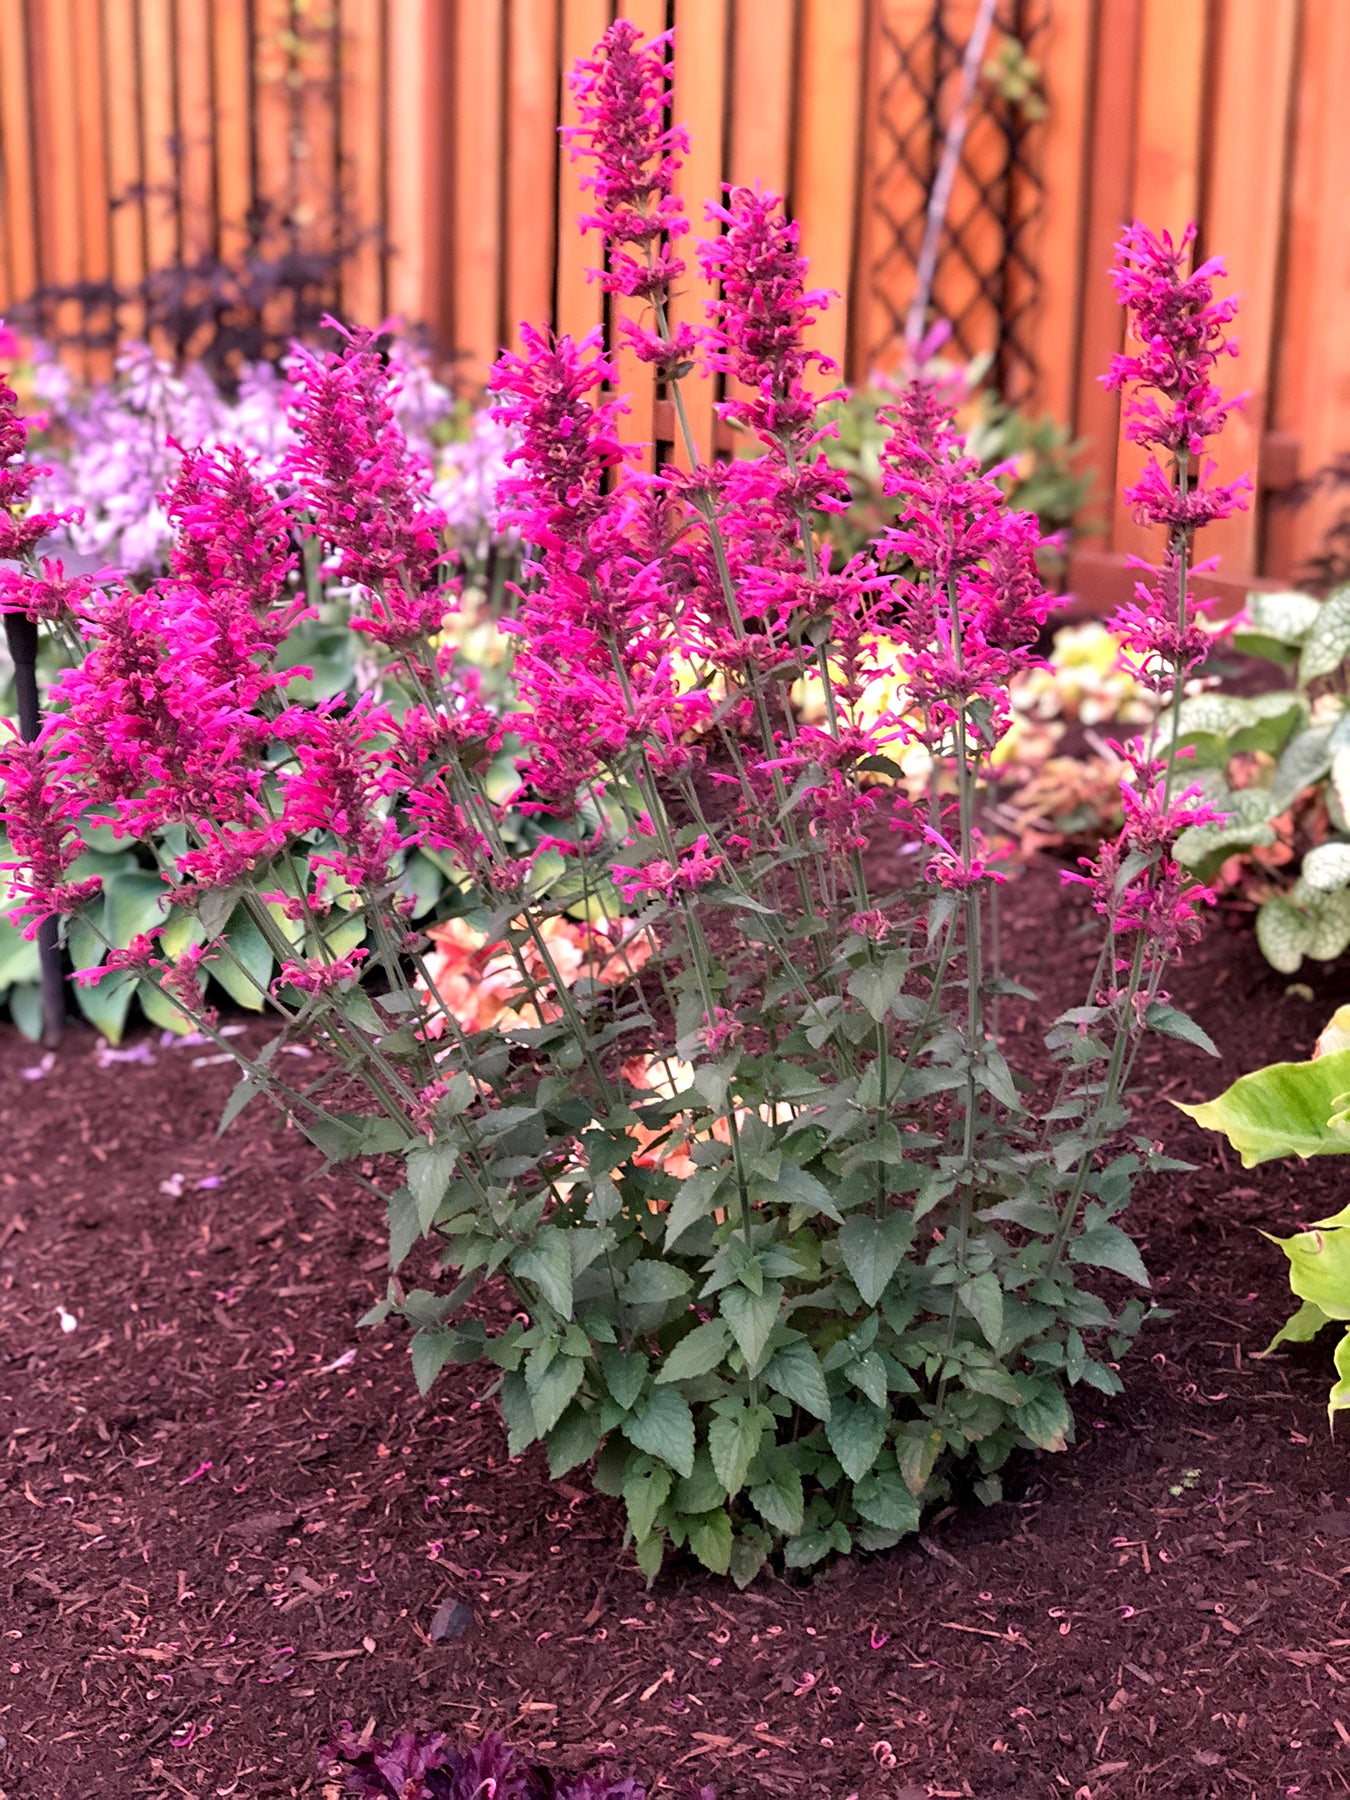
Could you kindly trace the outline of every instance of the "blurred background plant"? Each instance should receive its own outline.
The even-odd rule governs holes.
[[[1209,804],[1225,815],[1223,822],[1191,828],[1178,840],[1177,855],[1201,880],[1238,890],[1255,903],[1257,940],[1268,962],[1282,973],[1295,974],[1305,957],[1325,963],[1339,958],[1350,944],[1350,587],[1340,587],[1322,600],[1297,592],[1252,594],[1232,634],[1233,649],[1274,665],[1281,679],[1250,695],[1219,688],[1187,698],[1180,713],[1180,739]]]
[[[973,455],[978,457],[984,472],[993,472],[1012,506],[1036,514],[1046,535],[1064,534],[1082,514],[1091,493],[1091,477],[1080,472],[1076,462],[1081,446],[1071,441],[1069,431],[1049,417],[1025,412],[1004,400],[984,382],[990,359],[982,356],[965,365],[948,364],[944,372],[964,396],[957,415]],[[826,531],[844,558],[856,554],[895,518],[896,502],[883,495],[880,458],[886,432],[877,419],[878,409],[894,401],[897,379],[875,373],[870,382],[828,408],[825,415],[835,423],[839,435],[823,444],[829,461],[847,477],[852,502],[846,512],[832,517]]]
[[[179,474],[183,448],[236,444],[250,455],[261,478],[273,482],[293,436],[288,419],[287,360],[233,365],[233,380],[222,386],[204,361],[176,365],[141,342],[124,346],[108,383],[79,383],[51,344],[39,342],[17,374],[17,386],[40,420],[28,457],[48,470],[34,489],[33,504],[43,510],[83,509],[83,517],[46,540],[41,551],[103,584],[121,581],[141,590],[166,573],[174,534],[163,500]],[[495,492],[512,445],[509,434],[483,411],[469,408],[438,377],[427,354],[410,339],[391,334],[381,342],[396,390],[395,414],[413,452],[433,470],[432,495],[445,514],[445,539],[463,571],[463,604],[446,618],[444,639],[480,670],[483,701],[499,709],[510,703],[509,648],[494,626],[520,568],[516,534],[496,521]],[[288,688],[293,700],[314,705],[375,687],[397,713],[409,703],[371,653],[369,640],[350,626],[352,593],[314,556],[311,542],[297,579],[316,615],[298,625],[285,646],[283,667],[307,669]],[[159,915],[158,845],[114,838],[109,830],[89,827],[81,874],[102,876],[106,888],[103,928],[113,943],[126,944]],[[31,1039],[42,1032],[37,946],[0,916],[0,1006]],[[134,1004],[165,1029],[182,1029],[182,1018],[145,984],[70,985],[83,1015],[112,1043],[119,1043]],[[212,980],[236,1005],[258,1009],[257,978],[269,979],[274,961],[258,933],[240,919],[231,932],[239,969],[227,961],[213,969]],[[434,857],[419,852],[408,858],[403,877],[416,919],[454,912],[458,889]],[[39,679],[44,690],[70,657],[57,633],[40,638]],[[13,671],[0,638],[0,717],[16,717]],[[523,819],[518,822],[522,848],[538,833]],[[7,910],[8,886],[0,875],[0,914]],[[92,948],[75,942],[75,960]]]

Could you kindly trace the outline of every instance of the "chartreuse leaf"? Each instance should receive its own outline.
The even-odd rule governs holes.
[[[1283,1343],[1304,1343],[1312,1341],[1327,1324],[1332,1322],[1328,1315],[1314,1302],[1305,1300],[1274,1337],[1266,1348],[1266,1355]]]
[[[1350,1408],[1350,1328],[1337,1345],[1334,1360],[1338,1378],[1329,1395],[1328,1410],[1330,1420],[1334,1427],[1334,1416],[1337,1411]]]
[[[681,1395],[669,1386],[653,1388],[647,1398],[621,1424],[621,1431],[635,1447],[664,1462],[685,1477],[693,1472],[695,1434],[693,1416],[687,1403]]]
[[[845,1266],[865,1305],[871,1307],[877,1305],[910,1246],[913,1236],[912,1220],[904,1214],[893,1212],[880,1220],[856,1214],[847,1219],[838,1233],[838,1244]]]
[[[1309,1157],[1350,1153],[1350,1126],[1331,1123],[1350,1091],[1350,1048],[1304,1063],[1277,1063],[1239,1078],[1216,1099],[1197,1105],[1180,1105],[1180,1109],[1205,1128],[1222,1132],[1240,1156],[1245,1169],[1282,1156]]]
[[[1326,1319],[1350,1322],[1350,1228],[1321,1229],[1316,1227],[1285,1238],[1272,1238],[1284,1251],[1290,1263],[1290,1285],[1295,1295],[1319,1309]]]

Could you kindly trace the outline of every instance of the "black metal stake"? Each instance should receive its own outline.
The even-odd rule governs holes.
[[[10,656],[14,664],[20,735],[25,742],[34,742],[41,726],[36,669],[38,641],[37,624],[20,613],[6,612],[5,629]],[[65,1018],[65,990],[56,918],[43,921],[38,934],[44,1044],[53,1049],[63,1034]]]

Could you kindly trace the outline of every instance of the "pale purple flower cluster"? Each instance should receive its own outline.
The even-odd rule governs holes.
[[[246,453],[261,480],[273,484],[294,444],[287,372],[265,363],[242,368],[233,397],[224,396],[199,364],[176,369],[145,344],[131,343],[120,350],[113,381],[83,390],[53,351],[40,344],[34,349],[35,383],[51,445],[51,467],[36,472],[33,498],[43,511],[68,509],[78,500],[81,514],[47,526],[63,547],[90,567],[105,563],[133,578],[145,579],[163,571],[174,540],[174,526],[161,501],[178,474],[181,447],[231,448]],[[465,442],[446,442],[455,418],[455,396],[433,374],[429,359],[403,338],[394,338],[382,354],[395,378],[388,401],[413,454],[438,468],[432,496],[456,540],[473,546],[480,559],[497,534],[493,490],[508,447],[486,414],[473,418]]]

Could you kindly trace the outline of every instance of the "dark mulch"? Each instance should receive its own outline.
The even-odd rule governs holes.
[[[1151,1327],[1128,1362],[1124,1399],[1081,1402],[1078,1447],[1014,1469],[1007,1503],[933,1519],[924,1538],[884,1557],[845,1562],[808,1587],[773,1579],[743,1595],[687,1569],[647,1593],[619,1545],[615,1505],[568,1483],[549,1486],[537,1452],[511,1465],[481,1373],[456,1373],[419,1401],[395,1330],[357,1335],[353,1322],[383,1284],[383,1228],[360,1191],[315,1171],[310,1148],[260,1111],[221,1140],[213,1129],[233,1075],[200,1050],[145,1045],[154,1062],[100,1065],[93,1040],[76,1031],[42,1080],[39,1054],[9,1033],[0,1040],[0,1417],[7,1443],[0,1481],[0,1786],[5,1800],[321,1794],[315,1754],[336,1721],[427,1722],[467,1735],[493,1728],[568,1766],[608,1756],[674,1789],[694,1777],[723,1796],[900,1796],[1245,1797],[1350,1793],[1350,1461],[1326,1429],[1327,1346],[1268,1362],[1252,1359],[1286,1311],[1282,1258],[1257,1235],[1344,1203],[1339,1164],[1244,1173],[1169,1106],[1276,1055],[1303,1055],[1346,982],[1301,998],[1263,965],[1243,917],[1220,917],[1175,984],[1226,1050],[1223,1071],[1177,1044],[1150,1050],[1140,1123],[1200,1168],[1150,1184],[1132,1215],[1171,1318]],[[1093,948],[1046,867],[1008,891],[1003,918],[1010,959],[1056,1004],[1077,1000]],[[1038,1028],[1012,1008],[1003,1023],[1014,1040]]]

